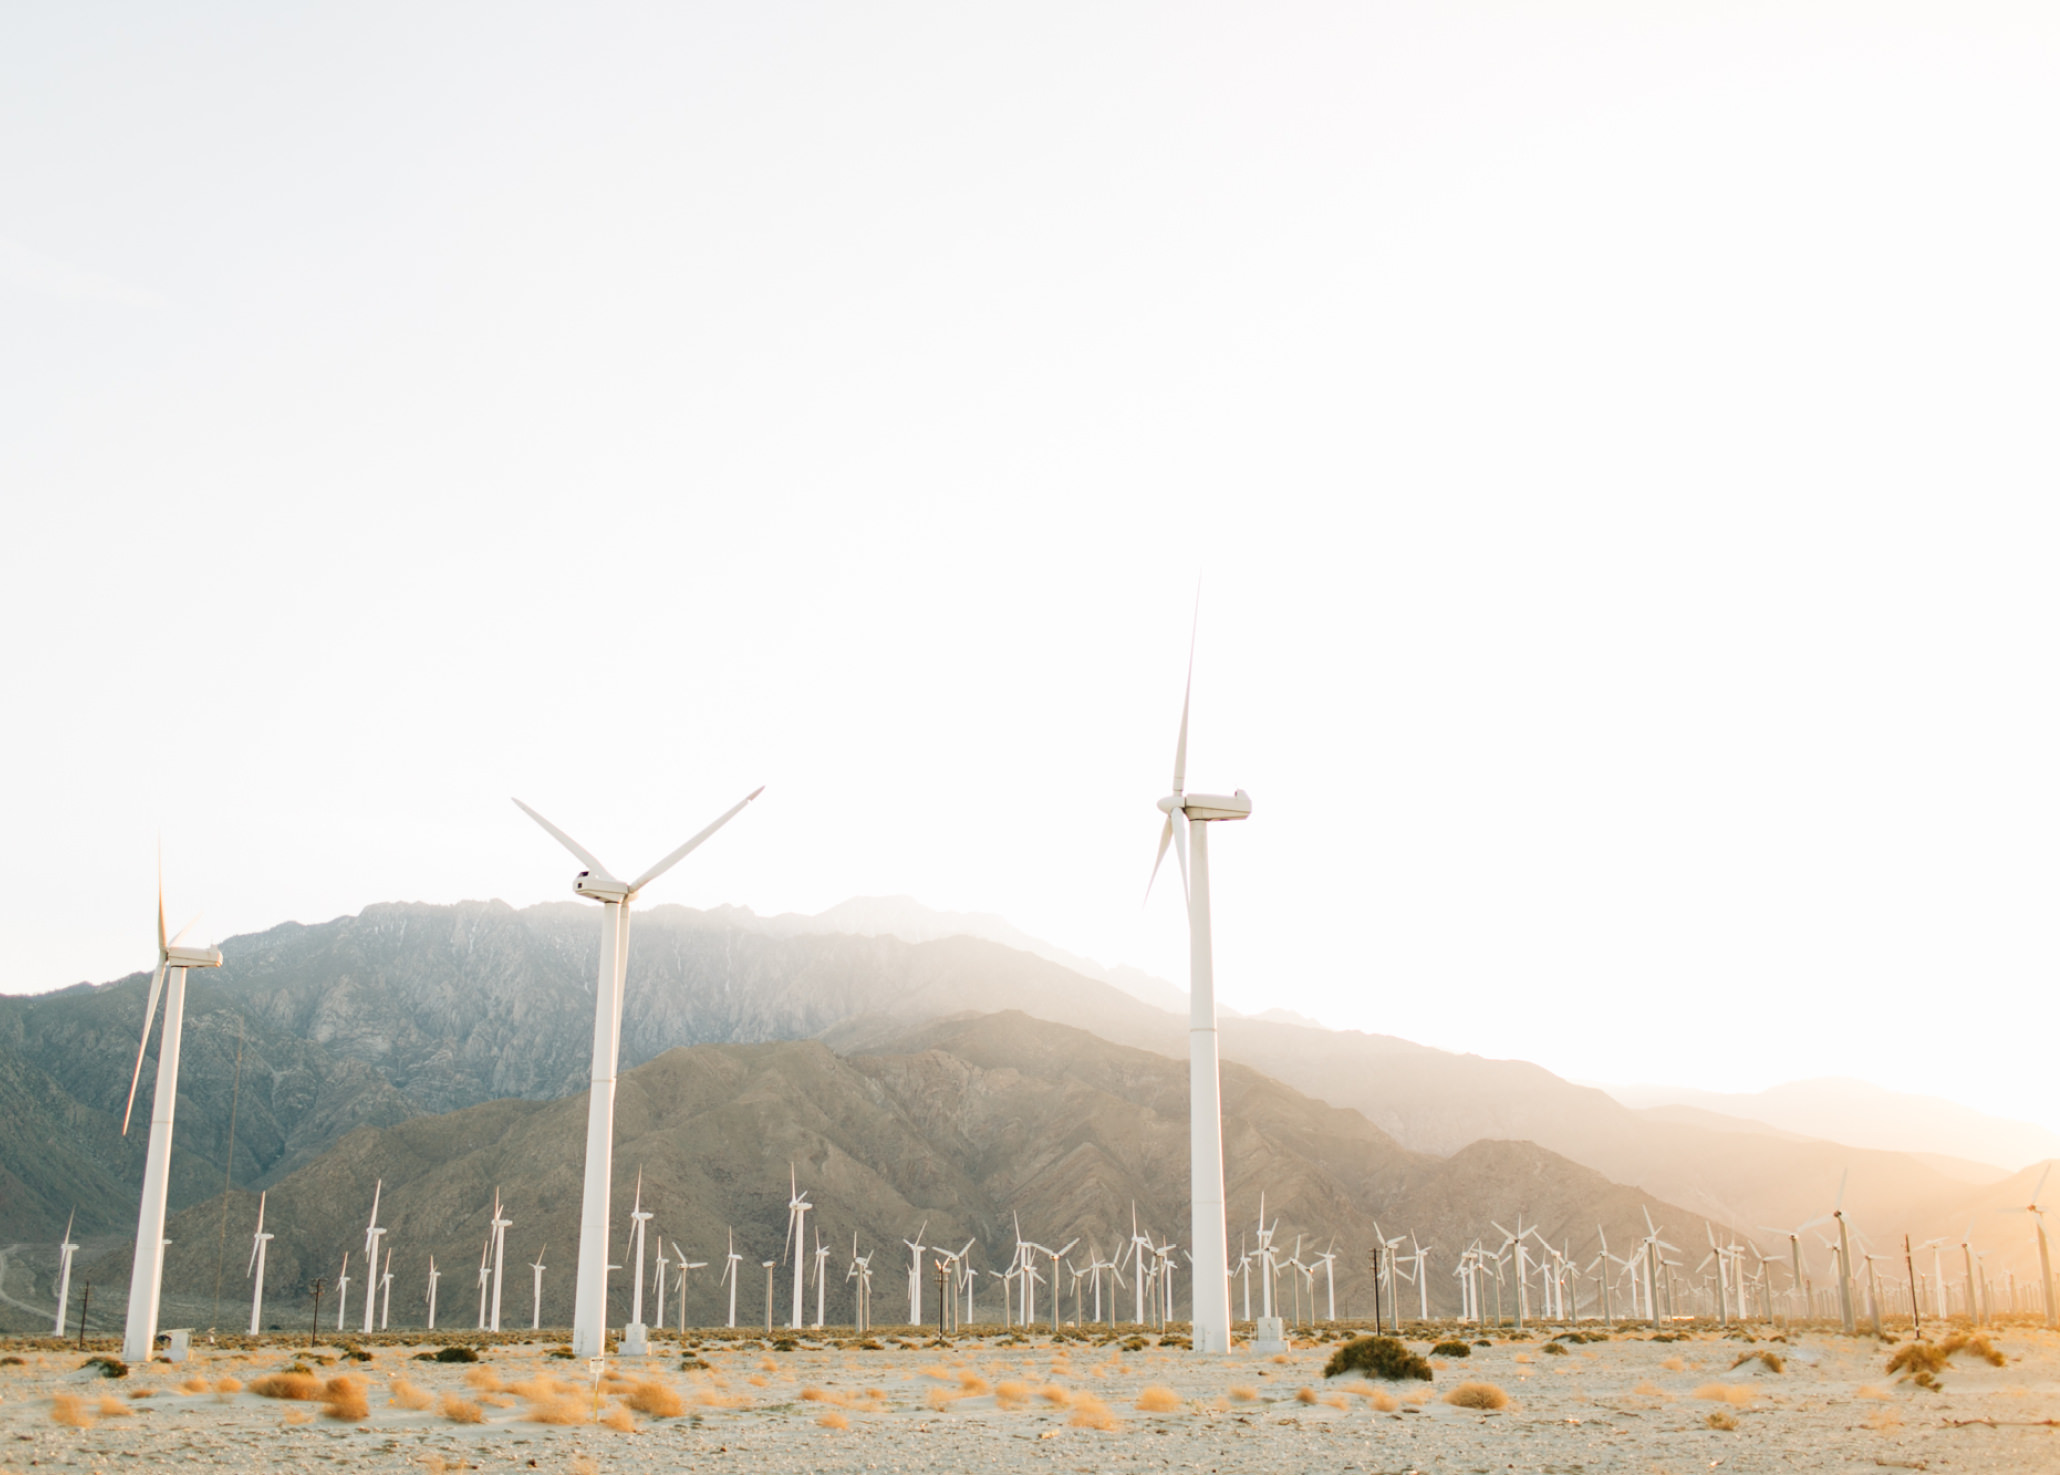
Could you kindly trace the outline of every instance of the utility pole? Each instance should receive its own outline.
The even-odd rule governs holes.
[[[318,1278],[314,1284],[313,1291],[314,1307],[311,1320],[311,1328],[308,1346],[311,1348],[315,1346],[319,1328],[320,1305],[324,1286],[324,1279]]]
[[[1913,1339],[1921,1339],[1921,1318],[1914,1266],[1909,1236],[1906,1232],[1904,1236],[1904,1245],[1906,1261],[1906,1270],[1909,1276],[1911,1292],[1913,1328]]]
[[[89,1278],[84,1284],[83,1294],[79,1316],[78,1345],[83,1350],[85,1346],[86,1324],[87,1309],[90,1303],[91,1282]]]

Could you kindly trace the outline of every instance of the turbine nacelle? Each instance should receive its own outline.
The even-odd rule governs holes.
[[[1170,816],[1177,811],[1184,812],[1190,822],[1240,820],[1249,817],[1252,807],[1248,794],[1241,789],[1230,796],[1203,794],[1173,794],[1159,800],[1156,807]]]
[[[576,878],[572,888],[575,894],[584,898],[611,903],[621,903],[630,899],[634,893],[628,885],[604,873],[597,874],[591,871],[581,871]]]
[[[171,968],[197,969],[223,966],[223,957],[219,949],[211,947],[198,947],[169,942],[163,950],[163,966]]]

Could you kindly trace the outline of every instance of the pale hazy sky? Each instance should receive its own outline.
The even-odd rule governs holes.
[[[2060,10],[2032,3],[755,4],[13,6],[0,22],[0,614],[7,632],[0,802],[7,990],[36,990],[149,965],[154,837],[165,835],[171,908],[219,936],[395,899],[563,897],[574,866],[507,801],[518,793],[631,874],[761,782],[765,798],[647,900],[815,911],[857,893],[998,913],[1068,948],[1185,979],[1184,930],[1171,888],[1139,907],[1169,772],[1193,589],[1204,582],[1190,783],[1251,790],[1255,817],[1215,831],[1221,996],[1592,1077],[1740,1088],[1840,1072],[2060,1125],[2051,1069],[2060,821],[2055,478]]]

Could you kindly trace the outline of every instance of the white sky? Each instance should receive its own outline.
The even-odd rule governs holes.
[[[2060,1126],[2051,1062],[2060,705],[2055,699],[2058,11],[2046,4],[788,5],[723,5],[14,6],[0,23],[0,612],[7,632],[0,774],[2,987],[30,991],[149,965],[153,839],[165,834],[171,907],[219,936],[394,899],[563,897],[574,867],[507,802],[518,793],[631,874],[760,782],[766,797],[648,899],[810,911],[873,892],[998,913],[1064,946],[1185,979],[1184,926],[1171,888],[1139,907],[1169,768],[1196,576],[1205,581],[1190,784],[1251,790],[1254,819],[1215,832],[1221,996],[1594,1077],[1746,1089],[1805,1074],[1846,1073]]]

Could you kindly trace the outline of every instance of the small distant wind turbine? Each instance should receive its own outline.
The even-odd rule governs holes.
[[[350,1281],[348,1274],[349,1254],[346,1250],[343,1255],[341,1268],[338,1280],[338,1312],[337,1331],[344,1331],[347,1306],[347,1294]]]
[[[2042,1292],[2046,1326],[2050,1329],[2060,1325],[2060,1320],[2056,1320],[2056,1308],[2049,1247],[2044,1221],[2044,1208],[2039,1201],[2052,1167],[2050,1160],[2042,1171],[2029,1204],[2021,1208],[2007,1209],[2003,1212],[2026,1213],[2033,1217],[2036,1239],[2040,1262],[2040,1286]]]
[[[827,1262],[832,1252],[824,1241],[818,1228],[816,1236],[816,1248],[813,1254],[816,1297],[814,1328],[821,1329],[824,1324],[826,1268]]]
[[[690,1271],[705,1268],[708,1262],[690,1262],[686,1260],[684,1251],[675,1240],[674,1247],[676,1259],[675,1263],[678,1271],[677,1289],[679,1328],[683,1334],[686,1329],[686,1296],[687,1276]]]
[[[632,1246],[626,1250],[626,1266],[631,1269],[632,1283],[632,1303],[630,1325],[641,1328],[643,1324],[644,1255],[646,1246],[646,1224],[655,1214],[641,1209],[641,1170],[639,1170],[631,1214],[632,1230]]]
[[[390,1292],[393,1275],[391,1269],[392,1249],[387,1248],[379,1284],[380,1290],[380,1308],[379,1331],[386,1332],[390,1305]]]
[[[745,1258],[734,1249],[734,1228],[729,1231],[728,1251],[725,1258],[725,1267],[719,1280],[719,1285],[727,1281],[729,1288],[728,1315],[727,1326],[733,1329],[736,1325],[736,1300],[738,1281],[738,1268]]]
[[[501,1330],[502,1295],[506,1232],[512,1225],[503,1212],[499,1189],[497,1187],[493,1216],[491,1224],[492,1272],[491,1314],[489,1329],[497,1333]]]
[[[377,1219],[383,1180],[375,1180],[375,1196],[365,1238],[365,1261],[369,1278],[371,1268],[377,1264],[380,1238],[388,1232],[385,1228],[378,1226]],[[373,1330],[375,1308],[371,1282],[368,1277],[362,1331],[369,1335]]]
[[[790,1328],[797,1330],[802,1328],[806,1249],[805,1216],[812,1207],[804,1193],[799,1190],[794,1166],[790,1162],[790,1189],[789,1216],[786,1241],[783,1247],[783,1259],[791,1254],[794,1269]]]
[[[1185,777],[1195,638],[1191,632],[1190,661],[1172,775],[1172,792],[1156,805],[1166,815],[1147,893],[1169,846],[1175,848],[1183,876],[1190,929],[1190,1119],[1191,1227],[1194,1263],[1212,1266],[1227,1263],[1227,1228],[1223,1166],[1218,1025],[1214,993],[1207,831],[1208,823],[1242,820],[1251,815],[1250,797],[1241,789],[1229,796],[1185,793]],[[1197,1277],[1192,1316],[1192,1349],[1198,1353],[1223,1354],[1230,1350],[1230,1301],[1228,1279],[1211,1274]]]
[[[425,1298],[427,1305],[427,1329],[434,1330],[436,1322],[436,1308],[437,1286],[441,1273],[437,1270],[433,1255],[429,1258],[429,1265]]]
[[[533,1305],[532,1330],[540,1329],[541,1285],[544,1272],[546,1267],[543,1260],[544,1246],[540,1244],[537,1260],[531,1263],[533,1274]]]
[[[595,1358],[605,1354],[613,1121],[631,905],[639,893],[719,830],[764,790],[760,787],[632,882],[618,881],[594,855],[519,799],[513,802],[585,865],[572,884],[575,894],[603,904],[603,924],[599,964],[572,1346],[576,1357]]]
[[[64,1334],[68,1302],[68,1290],[73,1259],[79,1245],[71,1241],[71,1234],[75,1218],[75,1208],[68,1218],[67,1227],[60,1245],[60,1265],[56,1290],[55,1335],[61,1338]]]
[[[912,1261],[909,1276],[909,1290],[910,1324],[918,1327],[922,1326],[921,1305],[921,1279],[923,1255],[929,1247],[921,1242],[928,1226],[925,1219],[914,1241],[904,1240],[904,1244],[912,1251]]]
[[[187,973],[190,969],[221,967],[223,957],[217,949],[184,946],[180,941],[193,924],[166,938],[161,859],[157,929],[158,961],[148,995],[145,1017],[122,1130],[127,1133],[161,990],[165,991],[165,1015],[154,1091],[122,1353],[125,1362],[147,1362],[154,1354],[162,1284],[164,1237]]]

